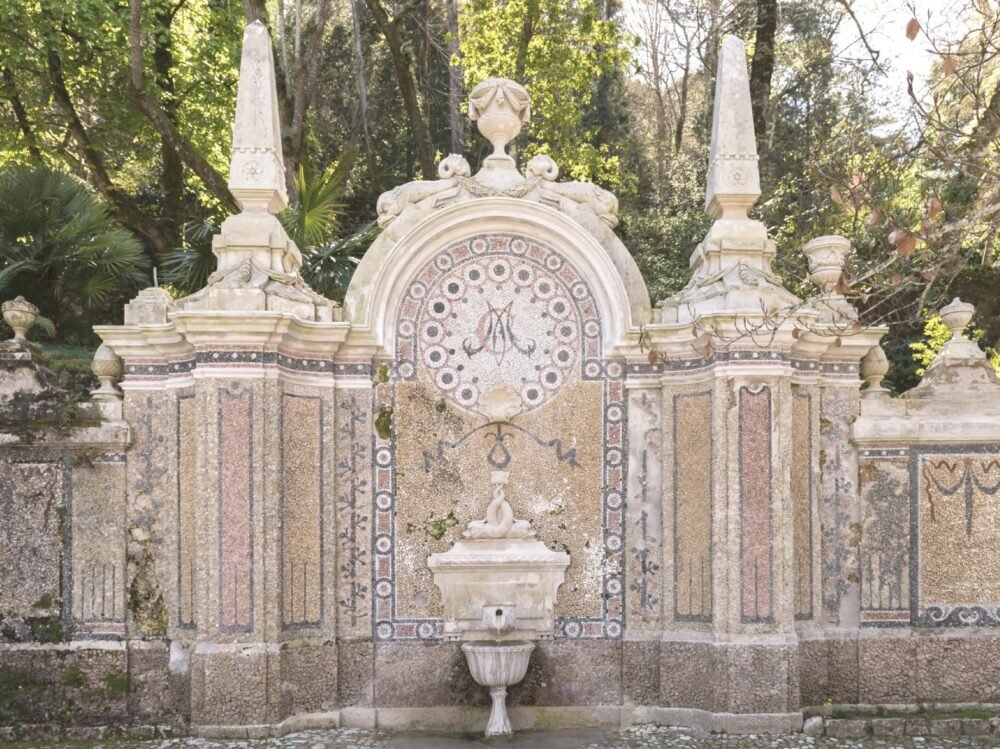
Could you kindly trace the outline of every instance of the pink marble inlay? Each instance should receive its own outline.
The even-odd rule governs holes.
[[[220,622],[223,628],[251,629],[253,620],[252,577],[252,436],[250,423],[252,403],[250,393],[244,392],[235,394],[223,389],[219,392],[219,504]]]
[[[740,497],[741,517],[741,615],[744,622],[769,622],[772,618],[772,561],[771,528],[771,436],[770,389],[764,385],[757,393],[744,386],[740,389],[739,408]]]

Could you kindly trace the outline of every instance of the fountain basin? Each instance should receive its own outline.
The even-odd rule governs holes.
[[[492,701],[492,710],[485,732],[486,736],[499,736],[512,734],[512,729],[506,710],[506,687],[520,682],[525,676],[530,656],[535,647],[534,642],[518,641],[475,641],[462,644],[473,679],[479,684],[489,688]]]

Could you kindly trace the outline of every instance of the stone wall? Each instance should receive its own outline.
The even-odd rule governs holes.
[[[227,220],[213,246],[220,261],[206,288],[184,299],[146,288],[126,307],[123,324],[96,328],[105,343],[94,362],[103,385],[78,413],[67,414],[30,345],[18,339],[0,351],[0,720],[171,724],[204,734],[264,735],[307,725],[369,725],[477,729],[485,722],[487,692],[472,681],[427,558],[453,549],[505,487],[507,508],[568,566],[524,680],[509,691],[515,726],[662,721],[733,731],[797,730],[805,711],[826,704],[995,703],[1000,645],[1000,385],[977,347],[960,336],[972,312],[962,305],[944,311],[956,334],[916,389],[896,399],[881,390],[880,328],[865,328],[836,286],[851,247],[842,237],[822,237],[804,246],[817,295],[799,300],[772,271],[774,244],[747,212],[759,195],[744,51],[738,39],[725,41],[718,80],[711,186],[705,204],[715,223],[692,254],[692,282],[654,309],[628,250],[614,234],[616,200],[594,185],[559,181],[553,160],[537,156],[520,172],[501,148],[475,174],[461,155],[443,160],[439,179],[403,184],[379,200],[381,233],[354,274],[343,309],[309,290],[299,273],[301,256],[274,216],[285,203],[273,84],[266,30],[256,23],[247,28],[231,185],[244,210]],[[529,116],[526,92],[507,80],[487,85],[519,94],[479,101],[505,118],[511,138]]]

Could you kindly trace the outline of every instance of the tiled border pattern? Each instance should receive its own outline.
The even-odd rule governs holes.
[[[195,358],[165,364],[160,361],[128,361],[124,368],[125,380],[160,379],[166,377],[189,374],[198,367],[227,368],[269,367],[276,366],[291,371],[324,374],[371,376],[371,366],[365,362],[334,362],[327,359],[301,358],[273,351],[265,352],[258,350],[236,349],[198,351]]]
[[[647,376],[671,373],[702,370],[719,363],[734,362],[749,364],[770,365],[776,363],[790,363],[793,370],[828,375],[837,375],[847,377],[858,377],[860,364],[848,362],[832,362],[823,363],[812,360],[795,359],[782,352],[762,350],[740,351],[717,351],[706,357],[697,357],[678,359],[666,359],[655,363],[643,362],[635,362],[628,364],[628,376]]]
[[[933,456],[945,455],[959,457],[992,457],[1000,459],[1000,444],[938,445],[921,444],[909,447],[910,496],[910,616],[912,625],[932,628],[970,626],[981,627],[1000,627],[1000,606],[997,602],[983,603],[966,602],[962,603],[933,603],[920,600],[920,550],[919,517],[921,490],[921,468],[923,461]]]

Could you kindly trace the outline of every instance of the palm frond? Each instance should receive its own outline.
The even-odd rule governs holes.
[[[279,218],[289,235],[301,249],[322,244],[329,240],[342,209],[342,202],[348,177],[355,158],[353,151],[348,151],[336,162],[315,179],[301,164],[295,182],[298,201],[281,214]]]

